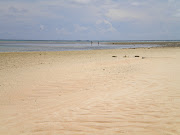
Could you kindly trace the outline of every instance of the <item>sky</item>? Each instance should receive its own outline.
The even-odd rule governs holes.
[[[180,40],[180,0],[0,0],[0,39],[12,39],[35,40]]]

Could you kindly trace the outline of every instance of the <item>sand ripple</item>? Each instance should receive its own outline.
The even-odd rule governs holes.
[[[27,70],[31,72],[31,78],[37,75],[43,81],[39,82],[34,78],[34,88],[30,82],[24,86],[24,91],[29,91],[21,95],[10,95],[14,98],[13,102],[7,102],[2,98],[4,102],[1,102],[0,109],[0,134],[44,135],[71,134],[85,134],[126,135],[180,135],[180,95],[179,86],[180,66],[176,64],[179,63],[180,54],[174,56],[174,52],[178,53],[179,49],[172,49],[156,50],[158,49],[148,50],[139,49],[129,54],[137,54],[137,53],[146,55],[147,59],[133,58],[132,56],[124,59],[122,54],[116,58],[109,57],[109,53],[105,52],[101,54],[92,55],[88,53],[89,58],[78,56],[80,58],[69,61],[71,63],[63,63],[55,62],[50,65],[39,65],[35,70],[29,69]],[[152,58],[148,55],[152,55],[155,57],[163,57],[165,54],[174,59],[157,58],[159,59]],[[115,54],[118,55],[120,51],[116,51]],[[24,75],[30,75],[30,73],[24,73]],[[127,49],[124,53],[129,53]],[[21,75],[18,77],[25,77]],[[86,56],[84,53],[82,56]]]

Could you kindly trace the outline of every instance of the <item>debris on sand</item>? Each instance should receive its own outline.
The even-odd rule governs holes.
[[[136,55],[135,57],[141,57],[137,55]]]
[[[128,56],[125,56],[127,55],[123,56],[125,58]]]

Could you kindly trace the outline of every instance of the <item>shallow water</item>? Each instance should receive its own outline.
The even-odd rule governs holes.
[[[106,42],[101,41],[98,45],[98,43],[96,40],[91,46],[91,42],[87,41],[0,41],[0,52],[21,52],[40,51],[66,51],[85,50],[92,50],[111,49],[117,49],[128,48],[132,48],[151,47],[157,47],[158,45],[139,44],[133,45],[119,45],[107,44],[103,44]],[[108,43],[107,41],[106,43]]]

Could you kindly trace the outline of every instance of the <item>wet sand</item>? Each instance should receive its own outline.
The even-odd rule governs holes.
[[[180,133],[180,48],[170,48],[149,48],[109,50],[77,51],[57,52],[32,52],[10,53],[0,53],[0,134],[5,135],[55,135],[59,134],[72,135],[76,134],[81,135],[90,135],[94,134],[113,135],[179,135]]]
[[[141,44],[148,45],[159,45],[165,47],[180,47],[180,42],[178,41],[148,41],[150,42],[144,41],[145,42],[141,41],[142,42],[136,41],[138,42],[132,41],[134,42],[104,42],[104,44],[115,45],[134,45],[138,44],[143,45]]]

